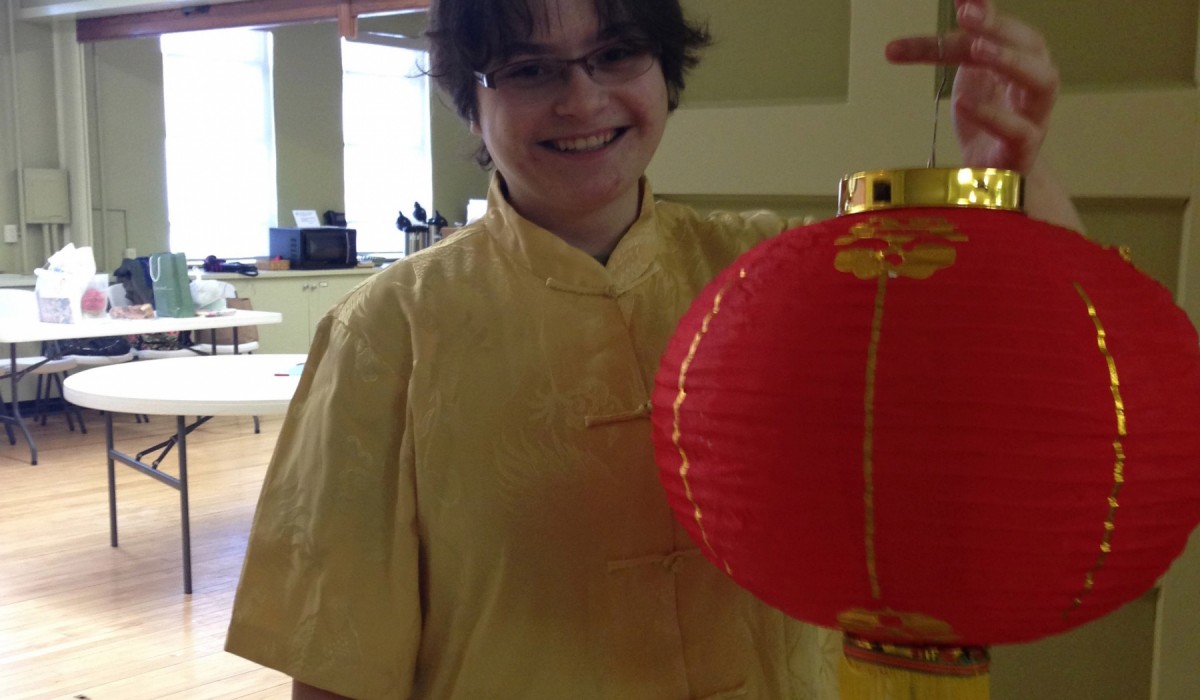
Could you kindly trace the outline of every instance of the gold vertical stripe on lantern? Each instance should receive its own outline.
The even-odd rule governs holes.
[[[878,383],[878,366],[888,281],[897,277],[926,281],[939,270],[953,266],[958,258],[955,247],[948,244],[965,242],[969,239],[950,222],[939,217],[872,217],[851,227],[851,235],[834,240],[839,249],[833,264],[838,271],[853,274],[860,280],[876,279],[876,289],[866,358],[863,409],[864,413],[862,452],[865,556],[871,595],[877,601],[884,599],[877,563],[875,481],[876,394]],[[841,700],[880,700],[886,698],[917,700],[986,700],[990,693],[986,664],[966,675],[948,674],[946,669],[922,672],[888,663],[852,659],[843,654],[839,671]],[[874,611],[846,610],[837,617],[845,630],[851,629],[854,621],[864,624],[867,635],[878,630],[884,616],[914,623],[926,629],[913,639],[954,639],[958,637],[947,623],[918,613],[903,613],[888,609]],[[872,241],[883,244],[884,248],[857,246]],[[895,645],[895,649],[911,649],[903,645]]]
[[[878,351],[880,342],[888,276],[883,274],[878,277],[866,367],[866,380],[864,398],[863,473],[864,479],[864,515],[866,564],[873,598],[877,600],[883,598],[878,577],[875,541],[874,464],[874,429],[875,417],[874,412]]]
[[[1082,605],[1083,598],[1093,589],[1096,575],[1103,566],[1111,549],[1112,536],[1115,530],[1115,520],[1119,505],[1118,498],[1125,480],[1125,454],[1123,440],[1127,435],[1125,404],[1120,391],[1120,381],[1115,359],[1108,348],[1107,335],[1096,308],[1090,297],[1079,283],[1074,283],[1075,289],[1086,305],[1089,316],[1096,330],[1098,348],[1105,360],[1109,374],[1110,390],[1113,398],[1116,421],[1116,437],[1112,443],[1115,457],[1113,473],[1113,483],[1108,499],[1108,512],[1104,524],[1099,553],[1094,564],[1086,574],[1083,589],[1074,599],[1071,608],[1063,612],[1064,619]]]
[[[747,272],[742,268],[736,278],[731,278],[719,292],[715,295],[712,308],[703,319],[700,328],[695,334],[679,372],[678,391],[674,404],[672,441],[680,456],[681,461],[679,473],[684,489],[685,497],[693,509],[693,515],[704,544],[714,556],[721,559],[726,574],[732,575],[732,570],[728,562],[718,554],[712,546],[704,526],[701,508],[696,502],[688,478],[690,467],[690,461],[681,443],[682,431],[680,425],[681,410],[686,399],[686,379],[691,365],[698,351],[702,339],[708,332],[711,321],[719,312],[723,297],[735,282],[745,278]]]
[[[863,447],[864,509],[864,548],[868,578],[873,598],[882,600],[882,591],[877,566],[874,447],[875,429],[875,406],[878,358],[888,279],[902,277],[918,280],[928,279],[938,271],[954,265],[957,258],[957,251],[950,243],[966,242],[968,238],[951,222],[941,217],[886,217],[872,216],[850,227],[850,235],[838,238],[833,242],[839,249],[834,258],[834,268],[862,280],[875,279],[877,284],[865,372]],[[880,244],[885,247],[863,247],[858,244]]]

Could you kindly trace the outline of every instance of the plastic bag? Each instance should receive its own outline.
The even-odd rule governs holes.
[[[84,318],[97,319],[105,317],[108,307],[108,296],[109,278],[107,274],[101,273],[93,276],[92,280],[82,294],[81,307]]]
[[[225,289],[226,284],[217,280],[195,280],[190,283],[190,292],[193,303],[197,311],[218,311],[226,308]]]
[[[83,319],[81,304],[82,296],[95,274],[96,268],[91,247],[75,247],[73,243],[69,243],[50,257],[44,268],[34,270],[36,278],[35,287],[40,321],[52,323],[76,323]]]

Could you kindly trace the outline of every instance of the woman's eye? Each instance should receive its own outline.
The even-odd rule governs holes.
[[[603,65],[618,63],[629,60],[642,52],[641,48],[630,45],[619,44],[611,46],[601,50],[596,56],[596,63]]]
[[[549,66],[544,62],[536,61],[532,61],[513,65],[502,70],[499,76],[501,80],[505,80],[523,82],[529,82],[543,79],[551,73]]]

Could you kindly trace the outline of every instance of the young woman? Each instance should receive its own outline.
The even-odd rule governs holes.
[[[840,653],[831,634],[793,621],[753,599],[707,562],[673,518],[658,483],[647,418],[654,371],[675,323],[704,284],[741,253],[786,225],[778,216],[699,215],[687,208],[655,201],[644,173],[707,34],[684,20],[678,0],[435,0],[431,6],[432,73],[483,142],[482,160],[495,166],[486,216],[442,244],[390,267],[347,297],[322,322],[266,478],[231,623],[227,649],[293,676],[296,697],[419,698],[830,698],[828,652]],[[900,40],[886,49],[893,61],[959,62],[955,112],[968,163],[1023,170],[1034,185],[1032,214],[1073,224],[1071,204],[1044,179],[1037,157],[1057,88],[1056,72],[1037,32],[995,11],[987,0],[958,2],[960,29],[939,42],[931,37]]]

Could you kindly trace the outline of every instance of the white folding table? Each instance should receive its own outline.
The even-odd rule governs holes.
[[[115,463],[119,462],[180,491],[184,593],[192,593],[186,435],[215,415],[273,415],[285,413],[297,386],[305,357],[301,354],[254,354],[243,355],[201,356],[126,363],[95,368],[68,377],[64,383],[65,399],[76,405],[105,411],[107,470],[108,478],[111,546],[118,546],[116,504]],[[176,428],[173,438],[132,456],[114,448],[112,412],[176,416]],[[159,463],[172,446],[177,449],[178,477],[159,470]],[[144,455],[161,447],[162,451],[152,463],[141,461]],[[184,416],[201,416],[189,426]]]
[[[276,312],[245,310],[237,310],[231,314],[215,316],[197,316],[181,318],[162,317],[147,319],[114,319],[106,318],[70,324],[62,324],[6,320],[0,324],[0,343],[9,343],[10,366],[16,370],[17,343],[54,341],[70,339],[152,334],[170,332],[234,328],[236,345],[236,329],[240,327],[282,323],[282,315]],[[37,464],[36,444],[28,429],[20,412],[18,390],[21,379],[33,370],[36,366],[10,373],[10,387],[12,415],[0,413],[0,420],[8,431],[10,443],[15,442],[10,429],[14,426],[22,433],[30,449],[31,464]]]

